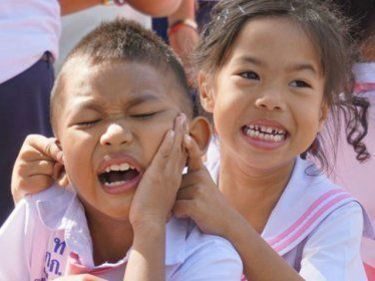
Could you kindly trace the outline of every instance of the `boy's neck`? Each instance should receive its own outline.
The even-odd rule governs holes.
[[[94,264],[97,265],[107,262],[115,263],[125,257],[133,242],[133,231],[129,221],[113,219],[103,214],[98,214],[98,212],[92,213],[85,207],[88,226],[90,231],[93,247],[93,256]]]
[[[289,181],[294,165],[294,160],[276,169],[262,171],[248,167],[245,169],[238,161],[234,161],[224,153],[221,155],[219,181],[219,187],[221,191],[225,196],[231,205],[237,209],[259,233],[261,233],[273,209],[278,201]]]

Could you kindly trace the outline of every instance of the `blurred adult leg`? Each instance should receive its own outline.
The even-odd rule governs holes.
[[[0,225],[4,222],[6,218],[10,213],[14,206],[11,194],[10,184],[13,165],[22,144],[25,138],[28,134],[36,133],[51,136],[52,132],[49,121],[49,103],[50,93],[53,85],[54,75],[50,54],[46,53],[42,58],[29,68],[20,74],[0,84],[0,122],[1,126],[0,137],[0,218]]]

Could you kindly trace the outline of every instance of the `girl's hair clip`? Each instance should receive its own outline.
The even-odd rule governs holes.
[[[241,5],[239,5],[238,8],[240,12],[244,15],[245,15],[245,11]]]

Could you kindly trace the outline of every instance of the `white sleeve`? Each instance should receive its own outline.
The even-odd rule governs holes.
[[[30,280],[30,268],[29,264],[30,246],[28,242],[29,240],[26,236],[31,228],[27,223],[28,221],[32,223],[32,220],[28,220],[28,214],[26,201],[22,200],[16,207],[0,229],[0,247],[1,251],[0,260],[0,280]]]
[[[309,237],[303,250],[300,274],[306,281],[358,281],[367,280],[360,254],[360,249],[363,227],[363,220],[362,209],[357,202],[351,202],[340,208],[327,217]]]
[[[174,281],[182,281],[186,280],[193,281],[240,281],[243,271],[242,262],[239,255],[231,244],[227,241],[219,237],[218,236],[215,240],[211,241],[198,249],[194,250],[187,260],[185,261],[174,275],[172,279]]]

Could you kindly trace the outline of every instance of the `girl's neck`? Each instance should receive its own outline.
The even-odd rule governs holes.
[[[105,262],[110,262],[114,263],[125,257],[133,242],[133,233],[131,225],[129,221],[121,220],[116,220],[109,217],[96,211],[88,210],[86,207],[86,214],[88,225],[90,231],[93,247],[93,259],[96,266]]]
[[[234,206],[249,222],[259,233],[262,231],[272,211],[288,183],[290,177],[294,166],[294,160],[272,169],[263,170],[247,166],[246,168],[238,161],[233,159],[224,153],[222,153],[220,162],[219,185],[220,189],[232,206]]]

